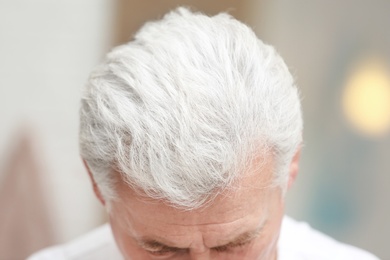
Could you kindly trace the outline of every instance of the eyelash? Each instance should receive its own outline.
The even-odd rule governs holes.
[[[251,243],[251,241],[247,241],[231,246],[225,246],[213,248],[214,251],[219,252],[227,252],[232,249],[236,248],[240,248],[245,246]],[[177,251],[173,251],[168,248],[166,249],[162,249],[154,251],[147,250],[148,253],[155,256],[161,256],[177,253]]]
[[[160,256],[171,253],[173,252],[167,249],[163,249],[161,250],[154,251],[150,251],[148,250],[147,252],[153,255]]]
[[[166,249],[162,248],[164,249],[154,250],[156,251],[146,250],[149,254],[156,256],[163,256],[167,255],[176,254],[181,252],[181,250],[174,250],[174,251],[168,248]]]
[[[231,246],[227,246],[212,248],[217,252],[226,252],[230,250],[231,249],[243,247],[249,244],[252,241],[249,241],[241,243]]]

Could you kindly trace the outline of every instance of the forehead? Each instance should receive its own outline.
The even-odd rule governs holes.
[[[118,191],[119,199],[113,203],[113,209],[118,217],[127,218],[138,218],[145,222],[157,223],[167,225],[181,225],[186,226],[230,223],[242,218],[256,213],[258,218],[272,202],[269,198],[269,194],[273,189],[270,188],[273,180],[273,160],[269,157],[256,160],[250,168],[243,172],[243,177],[234,184],[234,188],[225,191],[215,197],[215,199],[204,207],[192,210],[184,210],[173,207],[161,200],[154,200],[140,194],[131,189],[123,182],[118,186]],[[262,170],[257,172],[252,169],[260,169]],[[261,164],[260,168],[257,165]]]

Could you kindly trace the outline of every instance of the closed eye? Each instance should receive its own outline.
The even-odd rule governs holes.
[[[182,253],[186,251],[186,249],[177,248],[165,247],[160,247],[162,248],[150,249],[146,249],[146,251],[150,254],[154,256],[168,256],[179,253]]]
[[[236,248],[244,247],[252,242],[250,239],[249,241],[245,241],[240,243],[230,244],[225,245],[223,246],[219,246],[211,249],[217,252],[227,252]]]
[[[174,253],[173,251],[160,250],[158,251],[147,251],[149,254],[157,256],[161,256],[170,255]]]

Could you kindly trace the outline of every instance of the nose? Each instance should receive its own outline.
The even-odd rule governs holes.
[[[210,249],[205,248],[204,250],[200,251],[194,251],[190,250],[190,259],[193,260],[207,260],[211,259],[210,256]]]

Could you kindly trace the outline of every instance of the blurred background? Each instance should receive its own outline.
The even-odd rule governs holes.
[[[78,154],[78,111],[80,91],[90,72],[113,46],[126,42],[146,20],[161,18],[163,14],[179,5],[185,5],[209,14],[226,11],[251,26],[263,41],[274,46],[284,58],[301,90],[305,123],[304,138],[305,142],[299,178],[288,196],[287,214],[297,219],[307,221],[314,227],[342,241],[371,251],[382,259],[390,259],[388,236],[390,232],[390,89],[390,14],[390,0],[303,1],[263,0],[166,1],[98,0],[35,0],[0,0],[0,256],[0,260],[21,259],[40,248],[70,240],[105,222],[106,215],[94,196]]]

